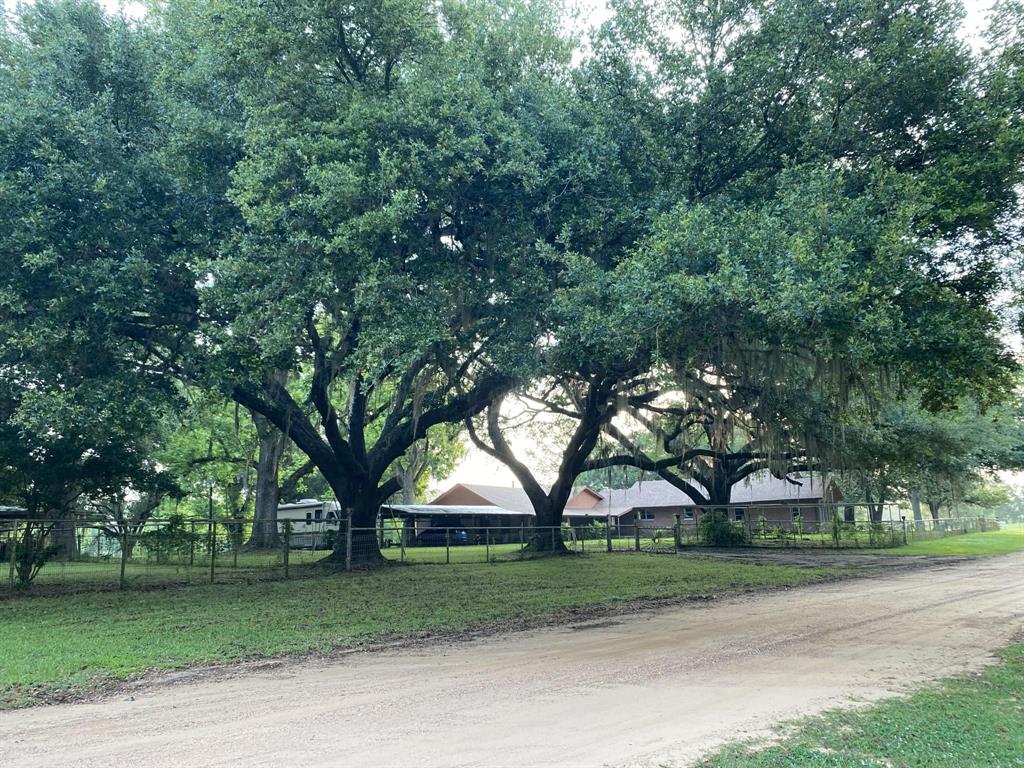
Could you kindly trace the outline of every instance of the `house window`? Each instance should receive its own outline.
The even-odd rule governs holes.
[[[801,511],[799,507],[792,507],[791,510],[793,521],[802,516]]]
[[[648,510],[639,510],[639,520],[655,520],[655,512]]]
[[[745,521],[745,508],[736,508],[734,511],[734,517],[735,521]]]
[[[695,520],[695,514],[693,510],[684,510],[683,515],[684,520]]]

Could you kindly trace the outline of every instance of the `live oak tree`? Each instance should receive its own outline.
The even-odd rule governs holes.
[[[551,193],[562,186],[546,113],[559,89],[554,74],[568,59],[550,9],[535,5],[454,4],[437,8],[414,2],[331,4],[170,3],[152,10],[159,22],[135,24],[106,16],[94,2],[40,3],[20,16],[3,49],[14,63],[3,72],[9,130],[4,137],[5,250],[18,267],[7,282],[12,346],[42,354],[58,346],[96,366],[170,389],[173,380],[222,391],[281,430],[314,463],[361,527],[372,524],[378,504],[399,488],[390,466],[434,426],[458,422],[506,386],[522,350],[533,343],[547,273],[536,243],[554,238],[560,226]],[[302,374],[308,386],[300,404],[276,378],[280,370]],[[375,545],[369,536],[355,551],[374,560]]]
[[[44,522],[26,527],[19,549],[19,577],[26,582],[40,563],[36,555],[47,535],[68,555],[75,553],[74,527],[61,521],[83,510],[87,501],[110,497],[129,489],[140,494],[159,489],[164,483],[152,452],[160,436],[154,426],[175,400],[159,356],[146,351],[160,329],[165,348],[174,348],[187,326],[192,284],[184,271],[167,267],[169,254],[180,253],[188,218],[175,206],[174,184],[160,162],[160,112],[154,105],[150,83],[153,70],[143,33],[122,20],[107,18],[95,4],[45,1],[26,7],[0,30],[0,286],[1,494]]]
[[[999,344],[996,317],[914,269],[924,246],[901,236],[913,226],[914,197],[889,178],[853,199],[843,191],[842,175],[830,179],[804,171],[784,174],[777,199],[755,207],[693,207],[675,216],[645,253],[647,271],[677,277],[647,291],[645,304],[667,318],[683,316],[691,304],[678,297],[695,286],[721,301],[717,315],[728,318],[696,366],[665,360],[676,382],[675,391],[631,415],[657,435],[659,451],[637,456],[621,431],[614,434],[629,452],[619,458],[661,473],[698,503],[728,503],[731,487],[755,472],[769,470],[776,474],[841,466],[844,449],[840,433],[851,392],[874,391],[881,380],[895,383],[873,397],[876,403],[901,396],[901,389],[920,385],[929,404],[949,404],[970,390],[982,398],[998,397],[1012,363]],[[671,351],[670,321],[650,323],[663,337],[663,349]]]
[[[359,527],[373,526],[379,505],[400,487],[390,467],[432,428],[480,411],[507,384],[522,349],[533,345],[545,276],[536,243],[554,236],[548,210],[559,161],[547,146],[545,109],[555,88],[552,75],[566,55],[546,8],[469,2],[435,8],[416,2],[260,5],[225,3],[210,4],[192,23],[201,54],[194,65],[216,61],[221,70],[210,80],[241,94],[241,158],[231,171],[227,195],[240,212],[241,222],[201,267],[200,294],[207,315],[199,361],[194,364],[246,408],[265,417],[311,459]],[[313,418],[273,374],[282,371],[308,372],[306,399],[314,408]],[[374,537],[369,532],[352,548],[358,558],[378,559]]]
[[[974,58],[956,38],[959,10],[951,3],[616,3],[617,16],[597,36],[593,57],[598,72],[581,90],[608,115],[632,115],[613,124],[626,126],[661,188],[633,210],[648,215],[652,223],[634,230],[615,258],[599,260],[582,250],[590,274],[562,291],[579,291],[577,324],[551,333],[558,349],[612,344],[635,329],[644,329],[654,390],[646,395],[703,389],[703,404],[685,403],[677,414],[704,426],[706,442],[653,462],[631,450],[589,465],[579,462],[575,448],[596,422],[615,435],[613,411],[630,403],[620,392],[614,405],[606,387],[601,408],[580,408],[593,391],[584,365],[571,410],[552,404],[577,423],[552,491],[580,467],[627,463],[658,470],[690,489],[686,476],[701,475],[714,499],[726,497],[731,484],[755,469],[809,462],[806,436],[828,425],[845,405],[847,389],[871,378],[891,376],[906,385],[921,383],[928,407],[943,407],[977,384],[982,398],[997,394],[1014,364],[998,340],[1000,326],[989,306],[1002,281],[996,264],[1008,216],[1019,207],[1020,147],[1010,129],[1013,104],[994,94],[986,60]],[[798,436],[763,402],[784,383],[795,392],[808,382],[818,386],[828,406]],[[487,421],[491,452],[504,457],[523,482],[527,472],[508,457],[492,415]],[[733,446],[730,424],[738,416],[764,448]],[[620,306],[602,296],[588,303],[606,280],[632,287]],[[550,524],[560,520],[559,500],[537,495],[537,513]],[[726,389],[734,413],[709,391]],[[627,362],[635,347],[618,351],[616,361]],[[543,357],[538,378],[551,374]],[[624,364],[626,380],[636,372]]]

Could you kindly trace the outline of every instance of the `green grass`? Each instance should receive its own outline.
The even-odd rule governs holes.
[[[73,591],[118,586],[120,562],[117,557],[100,558],[87,555],[75,561],[53,560],[45,565],[34,580],[38,591],[53,592],[57,587]],[[139,586],[197,584],[209,583],[210,557],[205,552],[197,553],[190,566],[188,555],[163,563],[137,552],[136,557],[126,564],[126,582],[129,587]],[[444,546],[413,546],[404,549],[404,563],[479,563],[522,559],[522,545],[517,542],[486,545],[481,544],[452,546],[447,553]],[[215,578],[219,582],[282,578],[284,573],[282,553],[278,551],[249,552],[244,550],[236,555],[230,552],[218,553],[215,562]],[[328,555],[328,551],[292,549],[288,555],[292,568],[320,561]],[[606,541],[602,538],[583,541],[566,541],[566,546],[574,552],[592,555],[605,553]],[[641,547],[644,551],[669,550],[673,548],[673,539],[663,537],[656,542],[648,538],[641,538]],[[635,544],[632,536],[612,539],[614,551],[633,551]],[[395,562],[402,561],[403,553],[398,546],[381,549],[384,557]]]
[[[400,567],[272,582],[232,583],[162,590],[30,596],[0,601],[0,708],[14,706],[67,689],[93,685],[108,679],[134,676],[151,669],[170,669],[280,655],[325,652],[383,639],[429,632],[449,632],[540,617],[556,611],[649,598],[673,598],[776,585],[797,585],[829,578],[831,571],[645,555],[613,556],[605,555],[539,559],[505,563]]]
[[[970,678],[951,681],[939,687],[888,701],[860,712],[836,711],[801,724],[795,733],[774,746],[762,749],[749,746],[732,746],[699,764],[704,768],[978,768],[1008,768],[1024,766],[1024,645],[1015,645],[1004,651],[1002,663]]]
[[[877,551],[884,554],[907,555],[950,556],[955,555],[975,556],[1004,554],[1024,550],[1024,530],[1019,526],[1007,526],[1004,530],[981,533],[971,533],[930,540],[913,542],[905,546]]]

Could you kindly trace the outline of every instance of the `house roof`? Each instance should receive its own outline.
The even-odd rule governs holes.
[[[594,508],[600,504],[604,497],[597,491],[586,485],[568,500],[565,508],[576,509],[589,509]]]
[[[494,506],[520,514],[534,514],[533,507],[525,491],[521,487],[495,486],[476,484],[458,483],[435,498],[429,506],[449,504],[449,497],[458,496],[464,499],[472,499],[474,506]]]
[[[0,506],[0,518],[5,519],[15,519],[22,516],[28,513],[25,508],[13,506]]]
[[[772,501],[815,501],[823,498],[828,480],[823,481],[820,475],[793,473],[787,474],[788,479],[775,477],[766,471],[751,476],[748,480],[733,486],[730,497],[730,503],[737,504]]]
[[[457,483],[439,495],[428,505],[419,506],[492,506],[505,510],[512,514],[534,515],[534,510],[528,496],[522,487],[482,485],[484,484]],[[584,487],[569,499],[566,509],[583,509],[592,508],[600,505],[604,496],[589,487]]]
[[[520,487],[457,483],[436,497],[429,505],[384,505],[389,508],[411,515],[448,514],[534,515],[533,507],[524,489]],[[626,489],[608,489],[600,493],[586,486],[569,500],[563,514],[567,517],[590,517],[619,516],[638,508],[694,506],[695,502],[686,494],[665,480],[643,480]],[[790,475],[792,482],[772,476],[763,471],[732,487],[730,504],[744,504],[774,502],[812,502],[823,498],[821,477]],[[334,503],[313,499],[305,499],[299,502],[279,505],[278,510],[294,510],[315,508],[322,505],[333,508]]]
[[[434,504],[416,505],[395,504],[393,505],[383,505],[381,510],[398,512],[413,517],[421,516],[444,515],[508,516],[515,516],[520,517],[527,513],[489,505],[454,505]],[[533,515],[532,509],[528,514]]]
[[[695,502],[689,495],[665,480],[643,480],[626,489],[605,489],[601,502],[589,509],[567,508],[564,514],[568,516],[618,516],[638,508],[693,506]],[[824,497],[821,477],[790,475],[791,481],[775,477],[763,471],[732,487],[729,504],[743,504],[777,502],[814,502]],[[703,488],[693,481],[688,481],[703,492]]]

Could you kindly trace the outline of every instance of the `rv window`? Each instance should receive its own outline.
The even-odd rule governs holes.
[[[319,521],[322,520],[323,510],[322,508],[317,508],[315,511],[315,520]]]
[[[306,516],[306,523],[311,525],[312,521],[312,514],[311,512],[307,512],[305,518]]]
[[[734,517],[735,521],[745,521],[745,508],[738,508],[734,510]]]

